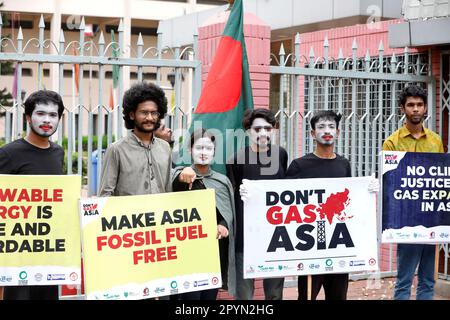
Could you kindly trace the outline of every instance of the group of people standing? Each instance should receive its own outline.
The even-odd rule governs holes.
[[[243,279],[244,236],[243,232],[244,202],[248,196],[245,186],[245,180],[324,178],[351,177],[350,163],[347,159],[335,153],[334,146],[339,134],[340,115],[330,110],[317,112],[310,120],[312,136],[316,143],[314,152],[294,160],[288,165],[288,155],[285,149],[274,144],[273,137],[276,121],[274,114],[269,110],[261,108],[247,111],[244,115],[243,126],[248,135],[250,143],[234,154],[226,163],[226,176],[211,169],[216,149],[216,137],[204,129],[194,131],[187,142],[192,161],[191,166],[177,166],[173,168],[170,131],[160,123],[167,112],[167,100],[163,90],[154,84],[142,82],[134,85],[123,95],[123,117],[126,128],[131,130],[127,136],[109,146],[105,152],[101,175],[99,196],[118,196],[152,194],[210,188],[215,189],[217,228],[221,268],[224,287],[235,299],[252,300],[254,292],[254,279]],[[53,91],[39,91],[32,94],[25,102],[25,115],[31,129],[25,138],[14,141],[0,149],[0,174],[63,174],[64,150],[49,139],[56,129],[64,109],[61,97]],[[419,152],[443,152],[442,142],[438,135],[422,126],[422,122],[427,110],[427,96],[422,88],[412,85],[404,89],[400,98],[400,107],[405,116],[406,124],[390,136],[383,145],[384,150]],[[415,269],[419,264],[419,276],[418,299],[432,299],[434,282],[434,245],[398,245],[398,279],[395,290],[395,299],[409,299]],[[327,274],[312,276],[312,299],[316,299],[322,286],[325,291],[325,299],[330,300],[346,300],[349,274]],[[57,286],[30,286],[26,287],[5,287],[3,299],[58,299]],[[284,278],[269,278],[263,280],[265,300],[283,300]],[[213,289],[177,295],[176,299],[195,300],[215,300],[219,290]],[[298,277],[299,300],[307,300],[307,277]]]

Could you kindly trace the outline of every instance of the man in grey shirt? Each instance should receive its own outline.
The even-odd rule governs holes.
[[[125,92],[123,99],[123,118],[127,129],[132,129],[129,135],[114,143],[107,148],[104,158],[100,183],[100,191],[99,196],[119,196],[163,193],[171,191],[171,148],[167,142],[154,136],[154,132],[159,126],[161,120],[167,112],[167,101],[164,91],[154,84],[142,82],[134,85]]]

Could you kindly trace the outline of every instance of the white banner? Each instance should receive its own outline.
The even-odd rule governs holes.
[[[371,177],[355,178],[298,179],[288,180],[267,180],[249,181],[247,187],[249,196],[244,206],[244,278],[261,278],[316,274],[357,272],[378,269],[378,257],[376,217],[376,195],[367,191]]]

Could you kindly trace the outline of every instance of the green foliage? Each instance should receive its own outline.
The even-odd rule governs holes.
[[[83,136],[82,139],[82,150],[85,152],[87,152],[88,141],[88,137],[87,136]],[[97,136],[93,136],[92,141],[92,146],[93,150],[97,149]],[[66,151],[68,147],[68,139],[69,138],[65,137],[62,142],[62,146]],[[102,141],[102,148],[105,149],[107,148],[107,136],[103,136]],[[112,141],[115,141],[115,138],[113,134]],[[78,144],[78,139],[77,140],[76,138],[75,143]]]
[[[87,154],[83,153],[82,160],[82,182],[83,184],[87,184],[87,164],[88,166],[87,158]],[[73,151],[72,156],[72,174],[78,174],[78,153]],[[68,155],[67,150],[65,150],[64,160],[63,173],[65,174],[67,173]]]

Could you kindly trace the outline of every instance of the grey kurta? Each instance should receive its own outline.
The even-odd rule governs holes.
[[[235,215],[234,196],[233,188],[229,179],[224,175],[210,169],[207,174],[203,175],[198,172],[194,165],[192,168],[196,173],[198,177],[202,177],[203,182],[206,188],[215,190],[215,194],[216,206],[222,216],[225,220],[228,226],[229,235],[228,238],[229,243],[228,248],[228,293],[232,296],[236,296],[236,280],[235,257]],[[176,167],[173,173],[172,181],[178,177],[184,167]]]
[[[117,196],[138,195],[162,193],[171,191],[171,150],[169,144],[165,141],[155,137],[147,148],[132,132],[129,136],[125,137],[109,146],[106,151],[103,162],[99,196]]]

